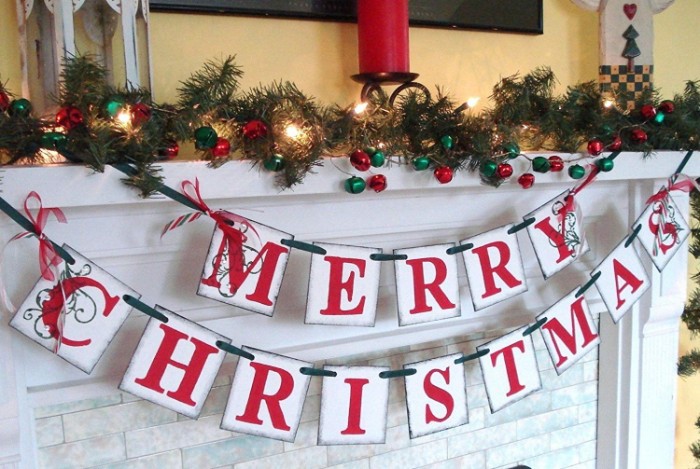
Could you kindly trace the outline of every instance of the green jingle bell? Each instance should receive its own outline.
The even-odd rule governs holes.
[[[502,148],[507,154],[508,158],[513,159],[517,158],[520,154],[520,149],[517,143],[513,142],[509,142],[504,144],[503,144]]]
[[[365,180],[358,176],[354,176],[347,179],[344,184],[346,192],[353,194],[357,194],[362,193],[365,189],[366,185]]]
[[[603,172],[607,172],[611,171],[614,167],[614,162],[612,159],[608,158],[602,158],[598,160],[595,163],[599,170]]]
[[[45,132],[41,137],[41,147],[50,150],[60,151],[66,148],[67,142],[67,136],[59,132],[52,132]]]
[[[427,169],[430,165],[430,159],[427,157],[421,156],[423,157],[418,157],[413,159],[412,162],[413,167],[417,171],[422,171]]]
[[[30,101],[24,98],[20,98],[12,101],[10,105],[9,110],[10,115],[15,116],[25,117],[29,115],[32,109]]]
[[[285,160],[283,156],[279,154],[273,154],[272,156],[266,159],[263,163],[264,168],[269,171],[278,172],[282,170],[285,166]]]
[[[446,136],[441,137],[440,141],[444,149],[449,150],[453,148],[454,142],[453,138],[448,135],[444,135]]]
[[[383,152],[375,150],[373,153],[368,153],[371,155],[370,158],[371,165],[374,167],[380,167],[384,165],[385,161],[385,156]]]
[[[532,163],[534,171],[541,173],[545,173],[549,171],[551,167],[550,161],[544,157],[540,156],[533,159]]]
[[[216,131],[211,127],[207,126],[203,126],[195,130],[194,136],[195,138],[195,148],[200,150],[205,149],[211,149],[216,145],[218,138]]]
[[[124,108],[125,102],[123,98],[117,96],[113,96],[104,104],[104,109],[108,116],[113,118],[117,116],[122,110]]]
[[[569,167],[568,172],[569,176],[573,179],[577,180],[583,178],[586,172],[585,168],[580,165],[576,164]]]
[[[487,160],[480,164],[480,173],[485,177],[489,178],[495,175],[498,168],[498,164],[492,160]]]

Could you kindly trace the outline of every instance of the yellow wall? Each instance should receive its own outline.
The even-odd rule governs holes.
[[[326,103],[348,104],[357,98],[360,87],[347,77],[357,72],[357,49],[356,28],[351,24],[213,16],[161,14],[152,14],[151,31],[155,98],[160,101],[175,101],[177,85],[209,59],[235,54],[245,73],[242,83],[243,89],[281,79],[293,80],[302,90]],[[481,96],[483,106],[498,78],[518,72],[525,73],[540,65],[550,66],[558,77],[561,90],[569,84],[596,79],[598,60],[597,43],[598,29],[597,14],[577,8],[568,0],[544,0],[544,36],[415,28],[411,29],[411,70],[421,74],[420,81],[432,88],[438,84],[460,102],[472,96]],[[655,59],[656,85],[667,96],[682,91],[685,79],[700,79],[700,60],[697,53],[700,36],[697,20],[700,16],[700,3],[696,0],[678,0],[669,9],[656,17]],[[21,74],[15,0],[1,0],[0,5],[0,77],[14,93],[21,94]],[[688,394],[690,388],[700,389],[699,378],[680,382],[677,467],[691,467],[691,459],[686,447],[699,435],[691,425],[700,411],[700,393]],[[683,349],[689,347],[684,337]]]

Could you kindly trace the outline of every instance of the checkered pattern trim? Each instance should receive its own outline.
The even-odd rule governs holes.
[[[645,89],[652,87],[653,79],[653,65],[637,65],[628,70],[628,65],[603,65],[599,67],[599,80],[602,91],[610,91],[614,89],[618,90],[621,89],[629,92],[640,93]]]

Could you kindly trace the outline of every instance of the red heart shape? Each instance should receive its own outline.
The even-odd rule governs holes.
[[[632,20],[636,14],[637,10],[637,5],[633,3],[634,4],[624,4],[623,9],[625,15],[629,18],[627,19]]]

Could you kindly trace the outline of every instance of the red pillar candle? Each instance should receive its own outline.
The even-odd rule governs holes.
[[[409,73],[409,54],[408,7],[408,0],[357,0],[358,18],[359,65],[361,74],[378,73]]]

